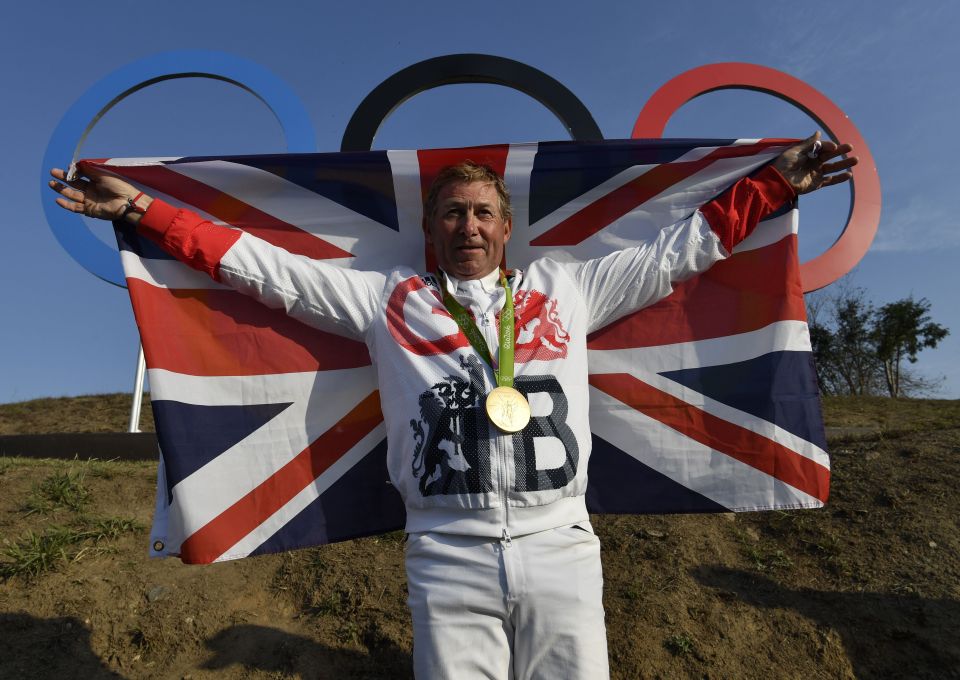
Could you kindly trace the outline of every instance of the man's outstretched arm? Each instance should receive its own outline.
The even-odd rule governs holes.
[[[132,185],[108,174],[88,171],[87,176],[68,181],[63,170],[53,168],[50,186],[61,195],[56,204],[70,211],[101,219],[124,220],[136,226],[139,233],[157,243],[164,251],[193,268],[206,273],[215,280],[253,297],[267,306],[282,309],[304,323],[330,332],[362,338],[376,315],[385,277],[377,272],[358,272],[291,253],[240,230],[217,225],[188,210],[184,210],[142,194]]]
[[[700,209],[702,213],[723,244],[728,253],[754,230],[759,221],[799,195],[847,181],[853,177],[850,170],[859,160],[855,157],[832,160],[853,150],[849,144],[839,145],[831,141],[821,142],[818,132],[799,144],[789,148],[776,158],[772,164],[754,175],[742,179]]]
[[[838,158],[853,151],[851,145],[820,141],[820,134],[816,134],[785,151],[768,166],[751,176],[743,178],[689,217],[661,231],[655,240],[593,260],[567,266],[578,285],[591,312],[591,331],[603,326],[620,317],[654,303],[670,294],[675,282],[684,280],[704,271],[716,262],[729,256],[735,246],[748,236],[761,220],[801,194],[847,181],[853,176],[850,170],[857,162],[856,157]]]

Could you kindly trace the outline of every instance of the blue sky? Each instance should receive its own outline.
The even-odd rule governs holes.
[[[0,32],[0,85],[4,94],[0,117],[7,161],[0,169],[4,213],[0,239],[0,403],[50,396],[128,391],[132,384],[138,341],[126,292],[88,275],[57,243],[45,221],[41,201],[53,201],[38,181],[44,150],[63,113],[94,84],[124,64],[171,49],[217,49],[259,63],[287,83],[310,112],[320,151],[336,150],[353,110],[375,86],[401,68],[433,56],[475,51],[520,60],[560,80],[586,104],[607,138],[627,137],[644,103],[665,81],[693,67],[720,61],[746,61],[780,69],[809,83],[845,111],[871,147],[883,185],[884,209],[877,240],[852,277],[879,304],[911,295],[930,299],[934,318],[954,331],[938,349],[921,353],[920,372],[947,378],[940,396],[960,398],[960,307],[954,299],[960,284],[960,226],[947,198],[956,192],[952,173],[957,147],[952,128],[960,118],[960,51],[953,33],[960,20],[960,5],[950,2],[759,2],[581,3],[539,2],[472,5],[436,2],[275,3],[198,1],[143,4],[124,2],[20,4],[6,8]],[[283,152],[282,128],[259,100],[238,88],[206,79],[166,82],[136,93],[105,115],[83,146],[83,157]],[[387,120],[376,140],[377,148],[410,148],[566,138],[563,127],[545,108],[520,93],[496,86],[464,85],[431,90],[406,102]],[[815,123],[790,105],[757,92],[729,91],[702,96],[677,112],[666,129],[667,137],[806,137]],[[850,204],[849,190],[834,188],[804,200],[800,251],[805,260],[825,250],[838,236]],[[107,227],[95,226],[98,236],[112,238]]]

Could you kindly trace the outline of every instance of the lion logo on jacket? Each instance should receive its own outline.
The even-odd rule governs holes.
[[[483,388],[482,367],[477,357],[469,355],[461,359],[461,365],[467,372],[469,380],[456,376],[450,376],[419,395],[420,420],[411,419],[410,423],[416,443],[412,465],[414,477],[419,479],[419,489],[423,496],[488,492],[492,490],[487,425],[481,406],[485,392]]]

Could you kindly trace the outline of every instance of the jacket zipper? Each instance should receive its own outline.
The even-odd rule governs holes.
[[[494,435],[493,442],[497,454],[499,472],[498,487],[502,511],[502,526],[500,542],[503,548],[509,548],[512,544],[512,539],[509,532],[509,508],[507,500],[508,488],[508,465],[505,434],[496,429],[494,425],[490,423]],[[495,313],[483,314],[483,320],[484,334],[489,346],[499,348],[499,336]],[[495,380],[492,387],[497,387]]]

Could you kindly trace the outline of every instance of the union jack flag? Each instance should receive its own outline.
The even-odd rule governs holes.
[[[180,556],[185,562],[204,563],[343,540],[403,527],[405,509],[387,477],[385,433],[374,372],[364,344],[309,328],[275,310],[268,309],[176,261],[127,227],[117,226],[118,241],[149,370],[149,380],[162,455],[151,554]],[[592,453],[588,505],[593,512],[664,513],[819,507],[827,500],[829,468],[798,270],[795,205],[767,218],[730,258],[677,287],[669,298],[613,323],[589,337]],[[432,272],[434,263],[424,247],[421,226],[423,197],[439,169],[467,158],[501,171],[512,194],[514,229],[508,252],[509,265],[519,267],[543,255],[565,260],[597,257],[655,235],[778,155],[791,140],[627,140],[584,144],[559,142],[432,150],[294,155],[90,160],[81,162],[127,179],[151,194],[294,252],[359,269],[388,269],[401,263]],[[544,318],[535,341],[550,342],[550,318]]]

